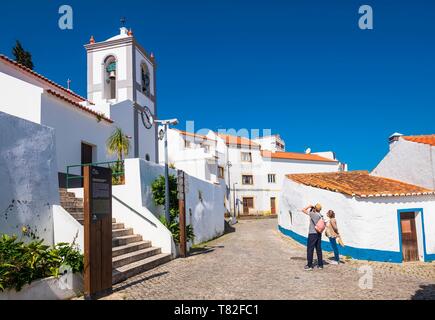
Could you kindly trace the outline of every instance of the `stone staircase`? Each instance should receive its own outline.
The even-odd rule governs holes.
[[[171,254],[165,254],[161,252],[161,248],[153,247],[151,242],[143,240],[142,236],[134,234],[134,230],[125,226],[123,222],[119,222],[115,219],[112,219],[112,264],[113,266],[112,279],[113,284],[121,282],[137,274],[147,271],[171,260]],[[79,223],[84,224],[83,199],[76,198],[74,193],[68,192],[64,189],[60,189],[60,194],[61,206],[75,218]]]

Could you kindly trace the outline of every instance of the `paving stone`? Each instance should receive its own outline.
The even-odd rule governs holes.
[[[340,265],[325,265],[324,270],[304,271],[306,248],[278,232],[276,219],[269,220],[252,220],[242,221],[235,225],[235,231],[209,243],[205,248],[196,251],[186,259],[177,259],[118,284],[114,288],[114,293],[103,299],[224,299],[228,300],[251,299],[269,300],[288,299],[435,299],[435,263],[416,263],[394,264],[349,260]],[[363,275],[359,271],[362,266],[370,266],[373,273],[373,289],[365,289],[358,286]],[[330,256],[329,252],[324,255]]]

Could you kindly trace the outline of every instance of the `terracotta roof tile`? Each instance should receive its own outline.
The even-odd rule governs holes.
[[[63,95],[51,90],[46,90],[47,93],[64,101],[65,101],[70,104],[76,108],[86,112],[93,115],[94,116],[99,117],[103,120],[110,123],[113,123],[113,120],[110,119],[101,114],[74,101]]]
[[[269,151],[262,151],[262,156],[266,158],[277,159],[299,160],[306,161],[330,162],[337,163],[338,161],[331,159],[326,158],[315,154],[309,154],[290,152],[277,152],[273,153]]]
[[[192,137],[194,138],[198,138],[203,140],[216,141],[216,140],[208,138],[207,136],[193,133],[188,132],[176,129],[173,129],[177,131],[182,135]]]
[[[341,193],[352,196],[361,197],[378,197],[401,196],[409,196],[435,194],[435,191],[424,188],[399,181],[381,177],[372,176],[366,171],[352,171],[350,172],[316,173],[314,174],[293,174],[287,175],[288,178],[298,183],[313,187]]]
[[[16,68],[17,68],[21,71],[23,71],[27,74],[42,81],[51,86],[52,86],[52,89],[57,89],[61,90],[64,94],[66,94],[79,102],[87,101],[87,99],[60,85],[52,81],[38,73],[22,65],[2,54],[0,54],[0,60],[1,60]],[[92,102],[88,101],[88,102],[92,104]]]
[[[419,143],[427,144],[433,146],[435,146],[435,134],[431,134],[433,135],[428,135],[410,136],[403,136],[402,138],[408,141]]]
[[[218,133],[218,136],[222,138],[225,142],[227,145],[236,145],[252,147],[260,147],[260,145],[247,138],[236,136],[231,135],[223,134]]]

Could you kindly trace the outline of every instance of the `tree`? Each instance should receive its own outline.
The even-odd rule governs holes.
[[[32,56],[30,52],[25,50],[24,49],[19,41],[17,40],[15,46],[12,51],[13,54],[16,62],[32,70],[33,70],[34,66],[33,62],[32,61]]]
[[[173,236],[173,238],[176,244],[180,243],[179,211],[178,202],[177,178],[173,175],[169,175],[169,182],[170,196],[169,194],[170,219],[168,222],[165,215],[161,215],[159,219],[162,224],[169,229]],[[160,176],[151,184],[152,193],[155,205],[158,206],[165,206],[165,176]],[[186,228],[186,241],[193,241],[195,237],[194,232],[192,225],[188,225]]]
[[[112,182],[114,184],[118,184],[123,183],[123,172],[124,167],[122,162],[124,157],[129,153],[130,147],[130,141],[128,136],[123,133],[122,129],[118,127],[114,131],[108,139],[106,143],[107,150],[110,155],[117,154],[117,160],[116,165],[112,166],[111,167],[113,173]]]
[[[128,136],[123,133],[122,129],[118,127],[114,131],[108,139],[106,143],[107,149],[110,155],[117,154],[118,163],[122,161],[124,156],[128,154],[130,149],[130,141]]]

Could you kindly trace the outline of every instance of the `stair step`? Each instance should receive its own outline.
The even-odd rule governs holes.
[[[80,219],[84,219],[84,214],[82,213],[70,213],[70,215],[74,217],[74,218],[78,220]]]
[[[83,207],[68,207],[62,206],[67,212],[72,213],[82,213],[82,215],[84,210]]]
[[[83,207],[83,202],[81,201],[74,201],[61,199],[60,204],[64,207],[79,207],[77,206]]]
[[[128,235],[126,236],[116,237],[112,239],[112,246],[114,247],[126,245],[131,243],[138,242],[143,240],[141,235]]]
[[[71,192],[63,191],[61,191],[59,192],[61,197],[70,198],[75,198],[75,193]]]
[[[112,223],[112,230],[124,229],[125,227],[124,223]]]
[[[113,258],[113,268],[119,268],[124,266],[138,261],[143,260],[149,257],[157,255],[161,253],[161,248],[151,247],[144,249],[135,251],[121,255],[117,256],[118,257]]]
[[[139,241],[141,242],[136,242],[122,246],[120,246],[112,248],[112,256],[113,258],[132,252],[139,250],[141,250],[152,247],[151,246],[151,241]]]
[[[132,228],[116,229],[114,231],[112,227],[112,237],[115,238],[123,236],[133,235],[133,230]]]
[[[138,274],[149,270],[167,262],[171,261],[171,255],[169,254],[162,253],[147,258],[118,268],[114,268],[112,274],[112,283],[115,284],[123,281],[133,276]]]

